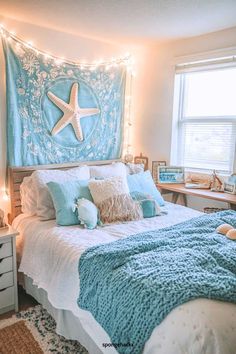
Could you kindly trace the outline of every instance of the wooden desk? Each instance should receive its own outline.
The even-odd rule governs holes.
[[[182,196],[183,200],[185,206],[187,206],[187,202],[186,195],[194,196],[203,198],[208,199],[215,200],[223,202],[228,203],[230,209],[236,210],[236,195],[220,192],[213,192],[209,189],[195,189],[185,188],[184,184],[157,184],[157,186],[161,193],[165,194],[168,193],[173,193],[172,198],[172,202],[176,204],[179,197],[180,196]]]

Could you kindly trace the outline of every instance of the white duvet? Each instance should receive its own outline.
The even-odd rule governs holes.
[[[115,353],[112,349],[102,347],[102,343],[110,342],[109,338],[105,332],[93,318],[91,314],[78,308],[77,303],[79,292],[78,260],[85,249],[94,245],[111,242],[124,237],[144,231],[170,226],[200,215],[197,211],[167,202],[168,215],[121,224],[112,225],[92,230],[83,229],[79,226],[62,227],[56,226],[55,220],[45,221],[39,221],[37,217],[28,217],[22,213],[14,221],[13,226],[19,230],[20,234],[17,250],[21,260],[19,271],[33,279],[34,284],[46,291],[50,302],[55,308],[69,310],[79,319],[87,332],[105,353]],[[205,299],[199,299],[187,303],[174,309],[154,331],[144,347],[144,354],[178,354],[183,353],[236,354],[236,305],[217,301],[212,301]]]

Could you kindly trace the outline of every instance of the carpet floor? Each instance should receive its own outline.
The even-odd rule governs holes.
[[[49,354],[53,353],[62,354],[88,354],[87,350],[77,341],[69,340],[55,333],[56,324],[53,318],[49,315],[47,311],[43,309],[41,305],[37,305],[26,310],[18,313],[10,318],[0,321],[0,354]]]

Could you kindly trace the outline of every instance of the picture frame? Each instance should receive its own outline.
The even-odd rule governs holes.
[[[152,161],[152,176],[155,183],[156,185],[158,182],[158,166],[166,166],[166,161]]]
[[[158,166],[158,183],[164,183],[175,184],[180,184],[185,182],[185,171],[184,167],[178,166]]]
[[[140,153],[140,156],[135,156],[134,159],[134,163],[137,164],[143,164],[144,166],[144,170],[148,170],[148,157],[142,155],[142,153]]]
[[[224,182],[224,192],[226,193],[235,195],[236,193],[236,184],[228,182]]]

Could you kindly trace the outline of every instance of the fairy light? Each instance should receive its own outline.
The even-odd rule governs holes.
[[[102,59],[102,58],[91,63],[89,63],[85,61],[75,61],[66,59],[63,57],[59,57],[51,54],[45,51],[39,49],[35,47],[33,41],[29,40],[30,41],[25,41],[18,37],[16,35],[14,31],[9,32],[11,31],[6,30],[2,24],[0,26],[0,33],[2,37],[7,37],[8,40],[15,40],[18,44],[26,47],[33,50],[37,55],[41,55],[45,57],[45,58],[49,58],[53,60],[57,63],[60,64],[64,63],[66,64],[70,64],[81,67],[81,65],[82,65],[84,69],[93,67],[92,68],[96,67],[105,66],[105,69],[107,66],[111,67],[115,67],[121,65],[125,65],[130,71],[130,67],[132,63],[132,58],[130,54],[128,53],[122,56],[116,58],[112,57],[110,60],[106,60]]]
[[[67,64],[79,67],[82,70],[86,70],[88,69],[92,71],[96,70],[99,67],[103,67],[105,71],[109,72],[111,68],[115,68],[119,66],[125,66],[127,72],[126,89],[125,102],[124,111],[125,109],[124,118],[124,127],[123,150],[123,154],[131,154],[130,132],[132,125],[132,119],[131,115],[132,107],[132,91],[133,79],[136,75],[133,69],[134,64],[134,60],[128,51],[125,55],[116,58],[112,57],[109,61],[102,58],[91,63],[90,63],[85,60],[75,61],[61,57],[55,56],[48,52],[39,49],[35,47],[33,41],[25,41],[20,38],[16,35],[14,31],[8,32],[10,31],[6,30],[2,24],[0,24],[0,35],[5,38],[9,41],[14,40],[17,47],[20,48],[21,46],[28,48],[34,52],[37,56],[41,56],[47,60],[52,60],[58,66],[65,64]],[[8,198],[6,193],[4,193],[4,198]]]
[[[9,201],[9,196],[5,193],[4,192],[2,199],[2,200],[6,202]]]
[[[2,187],[1,190],[1,197],[2,201],[6,202],[10,200],[9,199],[8,193],[5,187]]]

